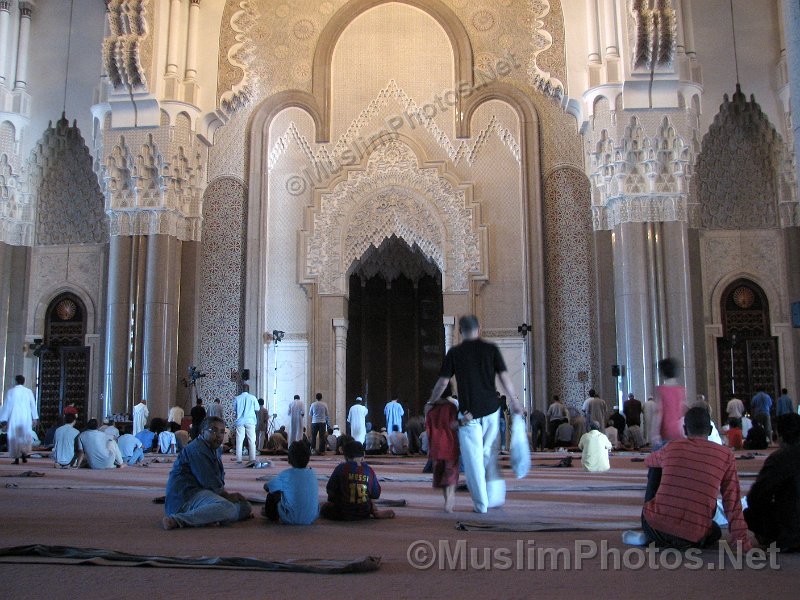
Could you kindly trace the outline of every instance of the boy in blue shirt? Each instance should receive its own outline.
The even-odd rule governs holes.
[[[291,467],[282,472],[264,486],[268,493],[265,505],[262,514],[272,521],[295,525],[309,525],[315,521],[319,513],[318,487],[315,470],[307,467],[310,456],[309,446],[300,441],[295,441],[288,448],[288,461]]]

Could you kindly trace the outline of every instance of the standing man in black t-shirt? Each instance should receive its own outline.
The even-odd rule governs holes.
[[[438,400],[452,377],[456,377],[459,406],[459,441],[467,482],[472,498],[475,512],[484,513],[490,508],[501,506],[505,501],[505,482],[500,476],[498,465],[498,443],[500,406],[495,386],[495,375],[499,377],[507,396],[512,414],[519,414],[523,412],[499,349],[494,345],[479,338],[479,321],[473,314],[459,318],[459,328],[462,338],[462,343],[450,349],[444,360],[438,381],[435,385],[428,403],[433,404]]]

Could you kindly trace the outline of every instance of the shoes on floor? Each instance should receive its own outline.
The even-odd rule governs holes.
[[[639,546],[643,546],[647,545],[648,541],[646,536],[642,531],[628,530],[623,532],[622,539],[623,543],[627,545]]]

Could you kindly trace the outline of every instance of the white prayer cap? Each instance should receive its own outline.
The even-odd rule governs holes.
[[[363,400],[364,399],[360,396],[359,396],[357,397],[356,398],[356,402],[362,402]]]

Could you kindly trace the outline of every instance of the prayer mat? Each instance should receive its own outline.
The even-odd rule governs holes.
[[[644,491],[647,485],[643,484],[602,485],[560,486],[522,486],[508,487],[506,492],[522,492],[545,493],[561,493],[584,492],[606,492],[629,491]]]
[[[137,555],[112,550],[64,546],[28,545],[4,548],[0,548],[0,562],[9,563],[37,563],[112,566],[130,566],[184,568],[200,568],[240,570],[316,573],[321,574],[336,574],[359,573],[375,571],[380,568],[381,557],[368,556],[347,560],[319,559],[294,559],[278,562],[239,557],[200,557],[194,558],[182,557]]]
[[[610,531],[634,529],[642,526],[640,521],[612,523],[591,523],[579,525],[556,522],[528,522],[524,523],[506,522],[478,522],[460,521],[456,523],[455,528],[460,531],[519,532],[565,532],[588,531]]]
[[[380,506],[399,507],[404,507],[407,505],[407,501],[404,499],[379,499],[374,501],[374,503]]]
[[[31,471],[25,471],[20,473],[8,474],[0,476],[1,477],[45,477],[45,473],[41,472]]]

